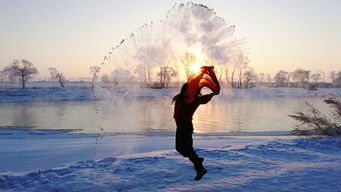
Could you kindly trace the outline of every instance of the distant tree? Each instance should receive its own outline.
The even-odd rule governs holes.
[[[293,72],[289,72],[287,76],[287,81],[286,79],[287,82],[291,82],[291,78],[293,78],[294,73]]]
[[[259,76],[258,80],[260,83],[264,83],[265,79],[265,74],[263,73],[259,73],[259,74],[258,78]]]
[[[266,79],[268,83],[271,83],[272,80],[271,73],[267,73],[266,75]]]
[[[337,72],[339,73],[336,73],[334,82],[332,83],[334,83],[336,87],[341,87],[341,71]]]
[[[336,78],[336,72],[335,71],[331,71],[329,75],[330,78],[333,83],[335,82]]]
[[[65,78],[62,73],[57,72],[56,77],[56,78],[60,84],[60,86],[64,88],[64,84]]]
[[[4,71],[8,74],[9,78],[18,77],[19,77],[22,85],[22,88],[25,88],[26,86],[27,81],[32,78],[35,74],[38,74],[38,71],[33,65],[30,61],[23,59],[21,60],[14,60],[9,66],[5,67]]]
[[[235,77],[234,79],[236,70],[236,65],[234,65],[232,70],[231,73],[231,86],[232,88],[235,87],[235,82],[234,84],[235,79],[234,81]]]
[[[241,53],[241,54],[238,55],[236,62],[237,72],[239,83],[238,87],[239,86],[240,87],[244,86],[242,84],[243,75],[244,71],[247,67],[248,63],[248,59],[245,55]]]
[[[274,81],[280,85],[280,86],[284,86],[285,81],[286,83],[287,77],[289,74],[289,73],[283,70],[281,70],[277,72],[274,78]]]
[[[146,84],[147,84],[147,81],[148,71],[146,66],[142,64],[138,64],[140,65],[137,65],[134,71],[134,73],[138,79],[142,81]]]
[[[56,74],[57,76],[58,70],[57,72],[56,68],[50,67],[49,69],[48,67],[49,74],[50,72],[51,80],[52,81],[53,81],[57,79]]]
[[[160,73],[158,75],[160,76],[160,80],[161,86],[165,88],[169,87],[170,81],[171,83],[171,78],[176,77],[177,74],[175,70],[171,67],[165,66],[167,67],[161,67],[160,69]]]
[[[245,83],[244,87],[247,88],[249,88],[249,84],[250,82],[255,80],[256,79],[256,75],[253,70],[254,69],[251,69],[247,70],[245,73],[244,71],[243,78]]]
[[[131,71],[124,69],[120,67],[118,68],[116,68],[111,74],[113,81],[116,87],[116,84],[117,86],[119,82],[127,82],[132,81],[136,78],[129,72]]]
[[[134,76],[134,78],[140,82],[143,82],[144,86],[145,86],[149,85],[152,80],[153,76],[152,70],[152,67],[146,64],[145,63],[144,58],[143,61],[140,65],[139,63],[133,71],[132,72],[134,73],[129,75]]]
[[[229,68],[227,65],[224,69],[225,75],[225,81],[227,86],[230,86],[230,78],[231,78],[229,74]]]
[[[325,72],[322,71],[321,73],[322,75],[322,82],[325,83]]]
[[[244,66],[238,66],[238,75],[239,83],[238,87],[242,87],[242,81],[244,70],[246,67]]]
[[[312,79],[315,81],[316,85],[318,81],[322,79],[321,75],[322,77],[322,75],[318,73],[313,74],[311,75],[311,79]]]
[[[152,71],[151,73],[151,68],[149,64],[154,63],[154,53],[157,52],[155,49],[151,48],[141,48],[134,57],[139,61],[139,63],[136,68],[133,72],[136,74],[137,74],[137,78],[141,80],[142,78],[144,82],[146,84],[147,84],[151,81]]]
[[[179,59],[180,58],[175,57],[171,57],[171,60],[170,58],[168,66],[174,66],[171,68],[173,68],[175,72],[176,82],[176,86],[180,85],[179,84],[179,80],[180,66],[178,65]]]
[[[185,53],[183,54],[185,55],[180,56],[179,59],[182,64],[183,64],[185,71],[187,79],[189,78],[191,74],[190,69],[191,65],[196,61],[196,56],[194,54],[187,52]]]
[[[297,81],[298,82],[302,83],[302,84],[309,81],[310,73],[310,71],[308,70],[306,70],[300,68],[296,69],[293,73],[293,79]]]
[[[51,81],[57,80],[59,82],[60,86],[64,88],[65,86],[64,87],[65,78],[63,74],[59,72],[58,71],[56,68],[50,68],[47,70],[49,70],[51,77]]]
[[[101,77],[101,81],[104,82],[107,87],[110,81],[110,79],[108,75],[107,74],[103,74]]]
[[[98,80],[98,76],[100,71],[100,67],[98,66],[92,66],[88,69],[90,70],[90,74],[92,75],[92,82],[96,82],[94,81]]]
[[[260,78],[258,74],[257,73],[253,71],[253,73],[254,79],[253,77],[252,82],[259,82],[259,78]]]
[[[6,76],[6,75],[5,71],[1,70],[0,71],[0,82],[3,82]]]
[[[14,73],[10,73],[9,71],[5,71],[4,69],[5,77],[7,77],[8,81],[13,84],[17,82],[16,81],[20,78]]]

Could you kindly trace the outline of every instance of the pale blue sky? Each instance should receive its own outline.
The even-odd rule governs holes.
[[[48,67],[55,67],[69,77],[84,77],[89,76],[89,66],[99,65],[103,57],[115,44],[145,23],[158,20],[164,18],[168,10],[178,1],[144,0],[139,1],[127,0],[119,1],[97,0],[0,0],[0,69],[9,64],[13,59],[24,58],[33,62],[37,67],[42,77],[48,77]],[[215,10],[217,14],[236,26],[236,35],[241,38],[247,38],[246,45],[249,49],[250,65],[258,72],[275,73],[280,69],[291,71],[299,67],[316,71],[321,70],[328,72],[332,70],[341,70],[341,1],[334,0],[288,0],[284,1],[258,0],[208,0],[206,1],[194,1],[206,5]]]

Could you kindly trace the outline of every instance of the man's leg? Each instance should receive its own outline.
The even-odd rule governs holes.
[[[192,137],[193,129],[192,124],[187,122],[183,122],[182,124],[178,125],[176,132],[176,149],[179,153],[185,157],[190,157],[195,158],[196,155],[194,151],[192,146],[193,142]]]
[[[194,179],[195,180],[200,180],[203,176],[203,175],[207,173],[207,170],[204,168],[202,163],[203,163],[204,158],[200,157],[199,158],[193,149],[193,146],[189,153],[189,157],[188,157],[192,162],[197,173]]]
[[[182,126],[184,127],[178,127],[176,133],[176,149],[179,153],[185,157],[188,157],[191,162],[193,163],[194,167],[194,168],[197,172],[197,177],[196,175],[195,180],[199,180],[207,171],[203,167],[202,163],[204,159],[202,157],[198,157],[196,153],[193,148],[193,137],[192,139],[193,129],[192,124],[186,124]]]

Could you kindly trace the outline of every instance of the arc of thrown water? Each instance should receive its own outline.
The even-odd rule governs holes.
[[[229,37],[233,36],[234,29],[234,25],[228,25],[223,18],[217,17],[215,12],[210,8],[204,5],[190,2],[186,4],[175,4],[168,12],[164,20],[160,20],[157,22],[152,22],[149,24],[145,24],[141,26],[127,37],[123,39],[108,52],[105,56],[95,72],[96,74],[100,73],[108,61],[111,61],[113,53],[121,48],[131,48],[136,52],[142,52],[146,47],[151,46],[149,47],[156,46],[149,41],[155,40],[162,45],[167,45],[172,39],[168,33],[169,32],[174,32],[174,34],[181,34],[181,28],[184,24],[183,18],[179,19],[173,16],[177,14],[184,15],[189,9],[190,11],[189,16],[195,19],[204,19],[200,17],[205,17],[211,21],[203,24],[208,24],[208,26],[200,26],[206,29],[206,32],[204,29],[196,36],[192,38],[196,41],[200,41],[206,52],[205,54],[215,54],[211,57],[216,57],[219,59],[221,53],[219,49],[222,45],[231,53],[226,53],[228,56],[233,55],[234,49],[238,49],[240,41]],[[96,161],[98,145],[104,130],[98,118],[98,107],[97,100],[99,99],[96,90],[97,85],[96,82],[96,78],[92,78],[92,84],[93,100],[97,124],[97,131],[94,158]],[[167,50],[166,58],[161,63],[157,63],[160,67],[169,65],[171,63],[170,58],[177,56],[173,49],[175,47],[170,47],[171,50]],[[142,57],[141,61],[144,67],[148,69],[152,67],[153,60],[146,60],[146,57]],[[220,58],[223,62],[227,62],[226,56]],[[180,39],[184,41],[179,43],[185,44],[186,42],[181,36]],[[209,27],[215,27],[213,31]],[[214,49],[218,51],[218,53],[214,53]],[[143,43],[151,43],[146,45]],[[133,57],[136,55],[131,55],[129,56]],[[200,13],[201,10],[205,13]],[[204,20],[200,20],[202,23]]]

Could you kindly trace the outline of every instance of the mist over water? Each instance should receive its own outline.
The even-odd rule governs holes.
[[[100,86],[95,87],[95,95],[101,98],[105,98],[108,100],[101,102],[107,102],[106,106],[113,106],[112,102],[124,103],[126,98],[134,98],[134,95],[139,95],[142,91],[134,89],[141,87],[169,87],[180,86],[195,70],[192,66],[213,65],[218,78],[228,73],[229,66],[236,65],[247,62],[247,57],[243,48],[244,40],[235,36],[235,26],[229,23],[224,19],[218,16],[213,9],[206,7],[205,5],[193,3],[188,3],[184,4],[177,4],[172,7],[165,17],[160,20],[151,22],[140,27],[112,48],[104,58],[99,68],[100,73],[99,78],[106,74],[110,81],[112,87],[128,89],[128,91],[122,91],[121,97],[116,97],[107,89]],[[162,98],[157,95],[153,95],[153,90],[149,90],[153,98],[160,101],[151,101],[148,105],[136,106],[130,103],[115,106],[116,112],[112,118],[117,122],[128,119],[128,121],[122,123],[122,127],[114,127],[103,126],[106,124],[102,118],[97,124],[98,130],[108,132],[121,130],[125,126],[138,128],[142,126],[144,130],[174,130],[173,124],[171,98]],[[159,113],[147,117],[148,113],[147,107],[152,109],[154,107],[158,108],[161,104],[164,110],[160,115],[159,109],[155,110]],[[101,107],[96,102],[96,114],[100,119]],[[141,107],[145,113],[137,114]],[[154,124],[150,122],[158,121],[160,118],[160,122]],[[152,105],[153,102],[157,102],[157,105]],[[157,117],[163,114],[163,118]],[[141,119],[142,118],[152,119],[151,120]]]
[[[55,130],[62,129],[81,130],[76,132],[89,133],[96,133],[100,131],[96,128],[100,125],[104,132],[175,132],[176,127],[172,117],[173,113],[173,106],[167,98],[161,99],[122,99],[114,102],[104,101],[98,101],[98,114],[94,116],[93,105],[92,101],[77,101],[34,102],[16,103],[0,103],[0,123],[8,127],[26,127],[36,129],[42,129]],[[242,132],[265,132],[288,131],[292,130],[296,122],[287,115],[294,112],[307,109],[305,101],[312,103],[323,112],[328,110],[327,106],[322,102],[320,97],[298,98],[293,98],[280,97],[276,98],[244,99],[224,99],[218,98],[213,100],[206,105],[200,106],[193,117],[193,122],[196,133],[219,133]]]
[[[185,54],[194,56],[194,60],[188,62],[189,64],[202,65],[215,65],[217,74],[223,73],[226,68],[230,65],[245,61],[246,57],[242,48],[243,40],[239,39],[234,36],[235,26],[230,24],[224,19],[218,16],[212,9],[200,4],[190,3],[184,4],[177,4],[167,13],[166,17],[158,21],[143,25],[134,32],[128,37],[124,39],[105,56],[103,62],[100,67],[102,74],[107,74],[116,81],[132,81],[140,83],[147,83],[159,81],[160,77],[160,70],[166,67],[175,72],[172,81],[187,81],[186,73],[187,67],[181,62],[181,58],[186,60]]]

